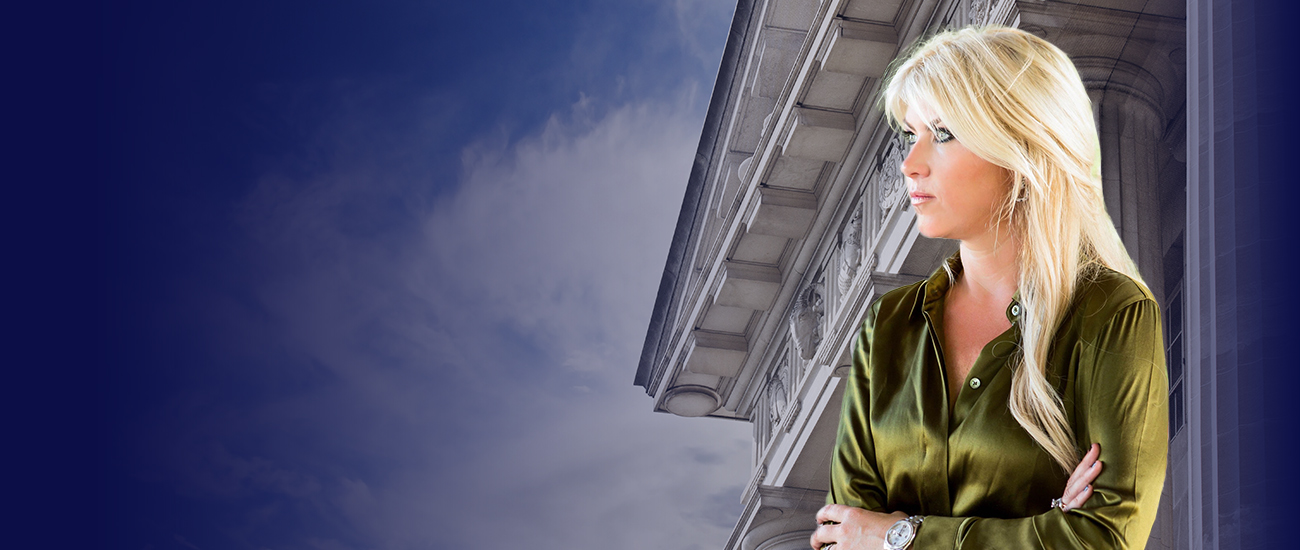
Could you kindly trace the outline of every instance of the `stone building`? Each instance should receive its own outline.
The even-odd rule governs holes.
[[[1003,23],[1043,36],[1073,57],[1092,99],[1101,140],[1104,189],[1111,217],[1163,310],[1170,382],[1170,469],[1149,548],[1250,547],[1242,495],[1252,490],[1239,449],[1250,435],[1249,424],[1236,424],[1238,355],[1233,325],[1240,289],[1223,282],[1245,237],[1222,235],[1242,223],[1229,201],[1249,169],[1220,161],[1234,156],[1233,125],[1245,124],[1231,91],[1242,88],[1241,45],[1231,42],[1234,12],[1202,0],[739,0],[636,376],[660,413],[741,420],[753,424],[753,472],[743,495],[744,510],[725,550],[806,548],[816,510],[823,504],[850,346],[869,305],[884,292],[929,275],[957,244],[918,236],[899,167],[905,146],[887,124],[878,102],[888,64],[907,46],[940,30],[975,23]]]

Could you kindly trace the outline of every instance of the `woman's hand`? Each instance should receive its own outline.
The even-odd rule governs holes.
[[[1102,464],[1098,459],[1100,451],[1099,444],[1094,443],[1069,478],[1061,499],[1054,501],[1054,506],[1060,507],[1065,512],[1082,506],[1092,494],[1092,483],[1098,476],[1102,469]]]
[[[890,527],[899,520],[906,519],[907,515],[901,512],[887,514],[839,504],[829,504],[820,509],[816,516],[819,526],[810,539],[811,548],[818,550],[834,545],[826,550],[881,550],[883,546],[883,537]]]

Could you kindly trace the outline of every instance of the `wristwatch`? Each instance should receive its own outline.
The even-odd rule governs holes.
[[[912,516],[894,523],[888,530],[885,535],[883,550],[905,550],[909,548],[916,535],[918,529],[923,520],[923,516]]]

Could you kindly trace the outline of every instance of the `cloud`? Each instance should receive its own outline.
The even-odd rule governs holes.
[[[694,94],[684,92],[675,104],[643,103],[621,106],[595,118],[589,100],[578,103],[570,113],[553,117],[540,134],[502,150],[482,145],[467,152],[462,192],[436,205],[423,226],[423,252],[408,273],[418,294],[438,310],[468,312],[455,339],[478,350],[502,348],[501,338],[522,338],[533,355],[510,366],[508,358],[491,358],[479,363],[503,398],[513,401],[513,434],[490,434],[470,447],[475,458],[466,462],[451,493],[478,497],[465,499],[463,537],[451,543],[474,543],[478,518],[489,518],[494,542],[538,548],[680,548],[696,542],[724,543],[738,512],[740,487],[748,473],[749,427],[726,422],[672,418],[650,412],[650,400],[630,385],[699,130],[691,109]],[[698,449],[720,444],[716,460],[700,462]],[[713,495],[728,494],[733,506],[718,511]],[[571,390],[578,384],[594,389],[594,394]],[[730,517],[731,524],[719,527],[718,515]],[[441,472],[429,483],[447,483]]]
[[[724,34],[716,34],[719,30],[726,31],[718,28],[718,23],[729,24],[737,3],[726,0],[673,0],[673,9],[681,42],[690,53],[705,67],[714,68],[722,56],[723,42],[712,39]]]
[[[724,543],[740,511],[739,495],[750,471],[750,426],[713,419],[685,419],[651,412],[651,400],[631,383],[699,134],[698,93],[687,87],[671,100],[608,105],[589,97],[552,116],[541,131],[512,143],[484,141],[464,149],[461,178],[454,192],[434,195],[406,167],[350,154],[348,164],[288,169],[266,176],[241,205],[241,227],[262,252],[251,298],[202,309],[223,317],[212,324],[239,326],[243,350],[223,351],[250,360],[228,366],[241,391],[237,409],[203,390],[171,399],[154,432],[170,451],[162,474],[188,495],[237,507],[225,530],[248,547],[316,548],[445,548],[483,545],[542,549],[719,547]]]
[[[438,204],[424,226],[427,261],[412,275],[423,295],[449,309],[469,309],[491,319],[504,321],[574,371],[595,371],[627,367],[618,363],[630,347],[638,346],[657,285],[698,135],[686,105],[637,104],[614,109],[598,121],[588,120],[588,109],[580,102],[571,115],[552,117],[540,135],[518,143],[508,151],[472,149],[467,155],[462,193]]]

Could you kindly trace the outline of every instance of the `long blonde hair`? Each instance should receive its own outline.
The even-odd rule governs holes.
[[[978,156],[1012,172],[1011,185],[999,208],[999,228],[1005,225],[1020,244],[1018,289],[1024,313],[1020,318],[1022,345],[1018,368],[1014,369],[1009,405],[1014,418],[1065,471],[1071,471],[1079,459],[1079,452],[1061,400],[1045,376],[1051,341],[1075,295],[1078,284],[1104,266],[1142,282],[1135,265],[1127,253],[1105,208],[1100,173],[1100,148],[1089,97],[1075,66],[1061,50],[1039,37],[1014,28],[991,26],[947,31],[924,42],[898,64],[883,95],[884,108],[895,127],[901,127],[910,104],[932,109],[963,145]]]

